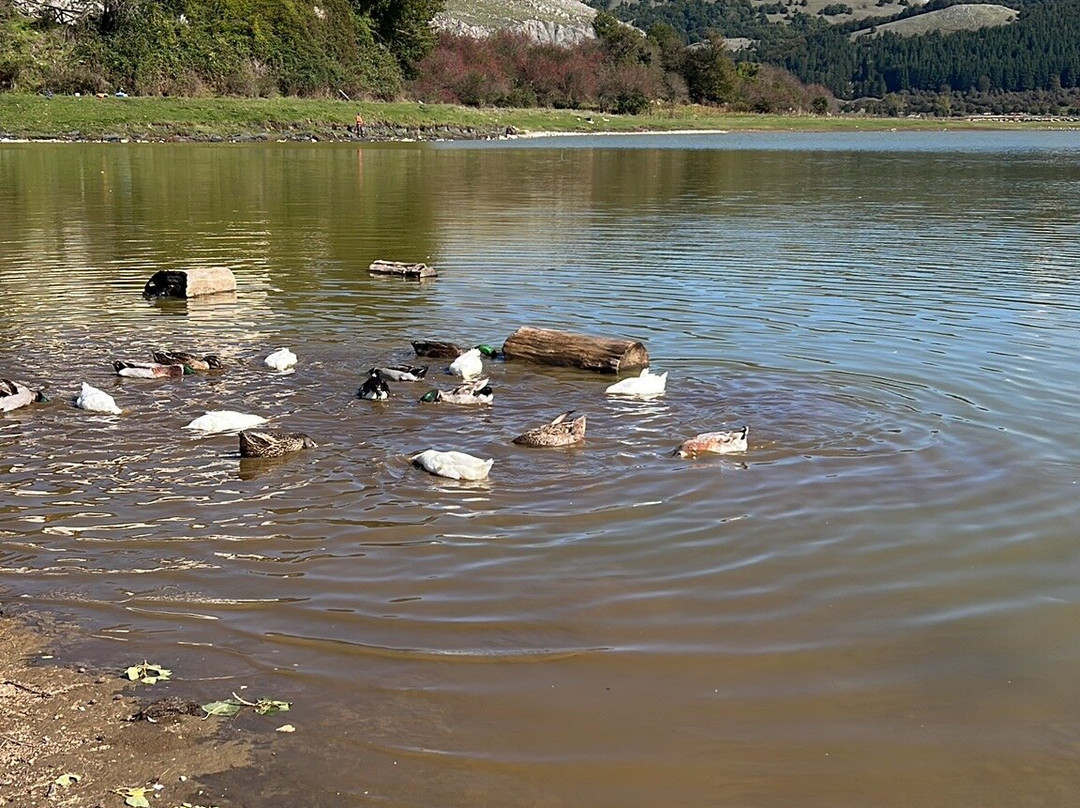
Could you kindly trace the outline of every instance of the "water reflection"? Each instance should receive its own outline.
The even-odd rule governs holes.
[[[185,679],[184,697],[217,697],[211,682],[226,676],[298,703],[306,731],[274,743],[277,756],[256,781],[247,772],[232,787],[276,805],[394,804],[793,805],[931,804],[1064,803],[1078,785],[1067,758],[1080,657],[1070,640],[1080,438],[1062,426],[1080,403],[1075,354],[1077,223],[1069,211],[1080,171],[1075,135],[1051,133],[996,138],[739,136],[501,144],[494,147],[0,145],[0,290],[0,375],[47,388],[51,402],[0,416],[0,586],[36,605],[59,607],[112,641],[68,649],[69,656],[111,664],[133,652],[206,677]],[[613,377],[512,362],[487,363],[496,402],[484,410],[419,405],[426,384],[394,384],[387,402],[360,401],[355,394],[370,366],[414,361],[411,339],[496,344],[524,324],[643,340],[669,385],[665,396],[642,402],[603,395]],[[190,436],[183,424],[215,408],[263,414],[274,427],[309,433],[319,447],[275,461],[240,459],[235,435]],[[143,301],[140,290],[153,270],[202,264],[232,267],[240,288],[230,300]],[[221,354],[228,369],[169,382],[118,379],[108,362],[166,348]],[[431,446],[495,458],[490,480],[465,484],[429,476],[408,459]],[[556,452],[514,446],[513,436],[570,408],[590,419],[584,444]],[[670,454],[686,436],[749,424],[748,453],[688,462]],[[374,258],[428,261],[441,275],[425,284],[369,276]],[[126,414],[101,418],[69,406],[83,380],[114,394]],[[300,356],[294,373],[276,374],[262,359],[281,344]]]

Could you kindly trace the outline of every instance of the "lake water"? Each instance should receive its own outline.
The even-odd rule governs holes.
[[[237,693],[293,701],[285,717],[238,719],[233,734],[259,742],[258,768],[207,781],[233,805],[599,808],[801,808],[1055,806],[1074,804],[1080,785],[1080,215],[1080,132],[579,137],[478,144],[312,145],[0,144],[0,375],[46,389],[51,401],[0,417],[0,593],[81,623],[92,638],[62,651],[61,660],[120,667],[147,659],[173,669],[175,682],[153,691],[207,702]],[[475,409],[416,402],[423,391],[452,384],[434,359],[429,383],[393,385],[388,402],[359,401],[355,393],[371,365],[414,361],[411,339],[499,344],[522,324],[642,340],[669,383],[665,397],[640,402],[604,396],[613,377],[510,361],[488,363],[495,404]],[[239,460],[236,435],[197,437],[180,427],[209,409],[243,410],[312,436],[319,447],[277,462]],[[240,286],[233,299],[145,302],[140,290],[155,270],[226,265]],[[229,369],[168,382],[118,379],[109,363],[163,348],[220,353]],[[495,458],[489,481],[457,484],[410,467],[408,456],[432,446]],[[585,444],[561,451],[520,448],[510,438],[571,408],[589,417]],[[684,461],[670,451],[691,434],[746,425],[747,453]],[[425,283],[368,276],[367,264],[378,259],[430,262],[441,274]],[[113,394],[124,414],[97,416],[71,406],[84,380]],[[261,359],[282,344],[300,356],[295,373],[275,374]]]

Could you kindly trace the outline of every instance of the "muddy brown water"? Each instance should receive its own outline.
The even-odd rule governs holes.
[[[1080,264],[1080,133],[635,136],[478,144],[320,145],[0,144],[0,375],[46,389],[50,402],[0,416],[0,592],[79,620],[93,635],[70,656],[112,666],[150,659],[176,671],[170,692],[209,701],[234,691],[292,700],[296,733],[266,741],[276,754],[260,776],[232,783],[239,804],[434,806],[1013,806],[1070,805],[1080,784],[1079,610]],[[434,359],[428,383],[395,384],[386,403],[354,397],[372,364],[412,361],[411,339],[499,344],[521,324],[641,339],[669,383],[665,397],[639,402],[604,396],[612,377],[508,362],[488,362],[495,404],[473,409],[417,403],[423,391],[452,384]],[[313,437],[319,448],[276,461],[241,461],[235,435],[197,437],[180,427],[213,408],[252,412]],[[240,288],[227,299],[148,302],[141,286],[158,269],[229,265]],[[172,381],[118,379],[108,363],[164,348],[220,353],[229,369]],[[496,459],[488,482],[444,482],[409,466],[408,456],[434,446]],[[512,437],[570,408],[589,417],[585,444],[561,451],[516,447]],[[687,462],[670,453],[686,436],[749,424],[749,452]],[[366,265],[377,258],[433,263],[441,275],[423,283],[368,276]],[[124,414],[92,415],[71,406],[84,380],[113,394]],[[282,344],[300,356],[295,373],[275,374],[261,359]]]

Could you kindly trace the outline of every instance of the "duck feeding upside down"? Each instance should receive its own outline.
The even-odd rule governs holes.
[[[682,457],[695,457],[701,454],[710,453],[723,454],[745,452],[748,447],[748,425],[739,430],[733,431],[719,431],[700,434],[683,442],[672,454]]]
[[[111,414],[121,414],[122,410],[117,405],[112,396],[107,393],[84,382],[82,386],[80,395],[76,399],[76,406],[87,411]]]
[[[571,410],[559,415],[549,423],[527,431],[513,439],[513,444],[535,447],[557,447],[570,445],[581,442],[584,438],[586,426],[586,416],[582,416],[567,424],[566,419],[575,411]]]
[[[264,364],[280,372],[284,372],[294,367],[297,363],[298,359],[297,355],[286,347],[280,347],[264,358]]]
[[[275,430],[244,430],[239,433],[239,448],[241,456],[247,458],[277,458],[289,453],[308,448],[314,448],[318,445],[307,435],[302,433],[291,433]]]
[[[422,403],[441,402],[462,405],[484,405],[491,404],[493,400],[493,390],[488,383],[490,379],[485,378],[465,383],[449,391],[430,390],[418,399]]]
[[[225,410],[223,411],[210,411],[188,423],[182,428],[209,433],[216,433],[249,429],[267,422],[267,419],[257,415]]]
[[[483,371],[482,357],[494,358],[498,355],[498,351],[488,345],[478,345],[457,357],[449,366],[449,373],[467,379],[481,375]]]
[[[651,373],[649,368],[643,368],[638,376],[625,379],[610,386],[605,390],[605,394],[647,398],[662,395],[666,388],[667,372],[658,375]]]
[[[197,371],[219,370],[225,368],[218,355],[209,355],[199,356],[188,352],[174,351],[154,351],[152,357],[154,362],[165,365],[185,365]]]
[[[377,374],[384,379],[397,382],[408,382],[417,381],[425,377],[429,368],[428,365],[417,366],[403,365],[372,368],[369,373],[373,375]]]
[[[435,475],[458,480],[468,480],[472,481],[485,479],[488,475],[493,464],[493,459],[486,460],[458,451],[442,451],[430,449],[411,457],[413,464]]]
[[[117,374],[123,377],[134,378],[176,378],[194,373],[193,369],[187,364],[163,364],[155,362],[147,362],[116,360],[112,365]]]
[[[34,391],[21,383],[6,379],[0,379],[0,412],[8,412],[32,403],[40,403],[48,400],[41,391]]]

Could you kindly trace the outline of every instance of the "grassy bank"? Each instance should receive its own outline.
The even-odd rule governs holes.
[[[149,139],[234,138],[261,134],[311,136],[321,139],[346,139],[357,112],[364,116],[369,139],[409,136],[410,132],[423,137],[496,135],[510,127],[522,134],[541,132],[619,132],[692,130],[827,131],[917,129],[982,129],[1032,126],[1028,123],[955,119],[872,118],[861,116],[839,116],[722,114],[711,108],[687,106],[654,109],[645,115],[625,116],[552,109],[481,109],[444,105],[421,105],[414,102],[385,103],[279,98],[275,99],[54,96],[0,94],[0,134],[18,138],[79,138],[140,137]]]

